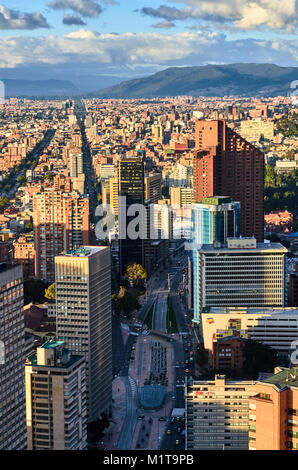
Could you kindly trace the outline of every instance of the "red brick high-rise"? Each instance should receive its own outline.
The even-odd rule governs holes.
[[[225,120],[211,121],[196,121],[196,150],[194,158],[194,172],[193,181],[195,202],[199,202],[205,197],[225,195],[241,203],[241,236],[255,236],[258,242],[263,242],[264,238],[264,154],[227,126]]]
[[[62,252],[75,248],[79,246],[89,244],[89,200],[87,196],[83,196],[76,192],[64,192],[50,189],[34,195],[33,201],[34,213],[33,217],[34,233],[36,256],[36,278],[46,280],[53,281],[55,277],[54,264],[54,258]]]

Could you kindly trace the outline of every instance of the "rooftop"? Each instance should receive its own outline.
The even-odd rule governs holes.
[[[59,256],[68,257],[88,257],[94,255],[94,254],[104,250],[108,248],[105,246],[81,246],[81,247],[67,251],[61,253]]]
[[[216,247],[210,244],[203,244],[199,252],[210,253],[245,253],[260,252],[258,253],[267,252],[274,252],[272,251],[283,253],[287,253],[288,251],[282,244],[278,243],[257,243],[255,248],[229,248],[225,245],[221,247]]]
[[[214,314],[218,315],[229,314],[231,315],[236,314],[242,314],[246,315],[248,314],[253,315],[258,314],[263,315],[261,314],[272,315],[293,315],[298,316],[298,307],[284,307],[286,308],[278,307],[259,307],[255,308],[239,307],[203,307],[202,314],[209,314],[207,315]]]
[[[286,387],[298,387],[298,368],[292,368],[290,369],[284,369],[268,378],[267,378],[262,382],[276,385],[279,389],[282,389]]]

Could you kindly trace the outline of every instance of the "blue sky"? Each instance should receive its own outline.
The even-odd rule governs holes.
[[[70,79],[82,89],[95,89],[102,76],[117,80],[146,75],[171,66],[204,65],[208,63],[260,62],[269,62],[284,66],[296,66],[298,59],[297,22],[297,0],[88,0],[44,0],[40,1],[0,0],[0,78],[51,78]]]

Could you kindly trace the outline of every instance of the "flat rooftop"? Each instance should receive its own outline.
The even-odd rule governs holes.
[[[58,347],[63,345],[65,343],[62,341],[48,341],[42,345],[41,348],[48,349],[54,349]]]
[[[284,307],[286,308],[278,307],[259,307],[255,308],[239,307],[203,307],[202,314],[207,314],[209,315],[216,314],[214,315],[227,314],[231,315],[236,314],[241,314],[245,315],[249,314],[253,315],[257,314],[278,315],[293,315],[298,316],[298,307]]]
[[[293,386],[294,387],[298,387],[298,368],[293,368],[289,369],[285,369],[275,374],[270,377],[266,379],[262,382],[276,385],[279,389],[283,389],[284,388]]]
[[[210,244],[203,244],[198,251],[206,253],[230,253],[228,254],[239,253],[268,252],[277,251],[281,253],[286,253],[289,251],[282,244],[278,243],[257,243],[255,248],[240,248],[242,247],[236,248],[229,248],[225,245],[221,247],[215,247]]]
[[[60,256],[65,257],[80,257],[82,258],[89,257],[97,253],[107,249],[109,247],[103,246],[81,246],[81,247],[67,251],[61,253],[58,257]]]

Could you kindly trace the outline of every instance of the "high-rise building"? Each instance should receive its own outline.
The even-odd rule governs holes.
[[[19,236],[18,240],[14,240],[12,248],[13,248],[13,256],[14,262],[23,265],[23,274],[25,278],[33,278],[35,275],[35,255],[34,240],[31,238],[27,238],[25,234],[24,236]]]
[[[128,210],[132,205],[136,204],[144,206],[145,199],[144,176],[144,162],[143,157],[122,157],[119,162],[118,172],[119,194],[119,198],[121,195],[121,202],[125,197],[125,202],[119,204],[119,255],[120,277],[124,276],[127,265],[134,262],[143,266],[145,265],[144,237],[142,235],[142,230],[146,229],[147,225],[146,220],[142,219],[142,211],[140,215],[141,220],[139,226],[140,235],[135,240],[127,233],[127,229],[132,220],[138,215],[136,212],[134,216],[127,215]],[[144,218],[146,219],[145,213]]]
[[[202,381],[190,381],[187,387],[186,394],[185,414],[186,418],[186,450],[248,450],[249,418],[249,399],[254,393],[255,381],[228,381],[225,376],[217,375],[214,380]]]
[[[193,240],[196,246],[204,244],[213,244],[214,242],[223,243],[227,243],[227,239],[241,236],[240,235],[240,203],[232,201],[230,197],[218,196],[205,198],[200,202],[192,205],[193,238]]]
[[[189,205],[193,203],[193,189],[189,187],[171,187],[170,190],[170,195],[171,205],[174,206],[181,208],[184,206]]]
[[[71,178],[76,178],[83,173],[83,157],[81,152],[70,152],[69,163],[69,171]]]
[[[227,126],[224,120],[214,121],[201,120],[196,122],[196,153],[194,157],[194,175],[193,179],[194,199],[197,203],[204,198],[216,195],[225,195],[231,197],[235,201],[239,201],[241,205],[241,212],[240,231],[243,236],[255,236],[258,242],[264,242],[264,154]]]
[[[0,265],[0,287],[1,291],[0,304],[0,450],[27,450],[26,419],[25,394],[24,380],[25,380],[24,370],[25,358],[25,330],[23,310],[24,301],[23,298],[23,273],[22,266],[12,266]]]
[[[83,196],[76,192],[68,193],[52,190],[47,190],[34,195],[33,202],[34,212],[33,219],[36,257],[36,278],[50,281],[54,280],[54,257],[63,251],[71,249],[81,245],[89,243],[89,200],[87,196]]]
[[[194,311],[194,322],[200,322],[203,307],[240,307],[244,305],[248,307],[283,307],[285,303],[285,256],[288,250],[278,243],[256,243],[256,238],[228,238],[226,247],[217,243],[213,245],[203,245],[197,252],[198,260],[194,277],[195,306]]]
[[[103,413],[109,413],[112,399],[112,337],[111,280],[110,250],[106,247],[95,247],[83,246],[78,249],[63,253],[55,258],[56,286],[56,318],[57,340],[65,342],[66,347],[76,353],[85,356],[87,365],[87,410],[88,422],[97,421]]]
[[[298,261],[295,265],[294,271],[289,274],[289,301],[288,305],[293,307],[296,306],[298,307]]]
[[[161,201],[162,195],[161,186],[162,178],[161,173],[154,173],[147,176],[145,178],[145,200],[148,201],[153,204],[157,204],[160,199]]]
[[[64,348],[64,343],[51,341],[37,348],[37,352],[27,358],[25,369],[26,399],[27,432],[28,440],[28,450],[82,450],[86,449],[87,433],[86,380],[86,371],[85,360],[83,356],[75,355],[70,351]]]
[[[109,190],[110,204],[114,211],[115,216],[118,216],[119,212],[119,190],[118,177],[116,176],[114,177],[109,179],[109,186],[110,184]]]
[[[275,374],[256,383],[255,390],[249,401],[249,450],[298,450],[298,434],[297,430],[298,420],[298,368],[289,369],[275,368]]]
[[[249,308],[245,307],[204,307],[201,317],[202,330],[205,348],[209,353],[209,358],[214,350],[214,340],[227,337],[237,331],[243,337],[260,342],[276,350],[280,359],[287,361],[291,354],[292,344],[298,337],[298,308],[266,307]]]
[[[238,237],[240,234],[240,203],[234,202],[228,197],[215,197],[204,198],[201,203],[192,204],[192,241],[193,245],[192,254],[193,295],[195,318],[199,318],[200,303],[201,299],[201,293],[198,289],[201,281],[200,276],[201,268],[200,264],[201,258],[198,250],[203,244],[226,243],[229,237]]]

